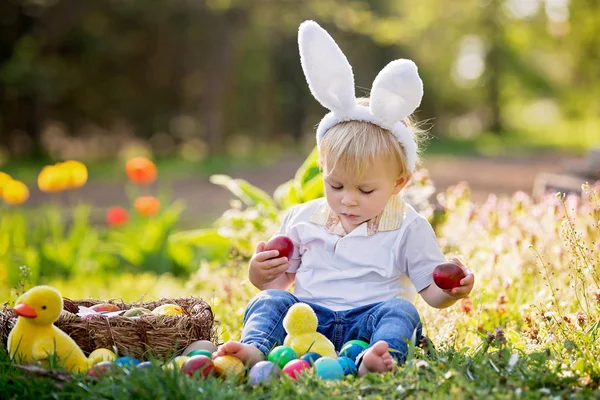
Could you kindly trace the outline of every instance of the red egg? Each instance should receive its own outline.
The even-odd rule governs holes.
[[[213,373],[214,367],[212,359],[204,355],[198,355],[190,357],[182,366],[182,371],[186,374],[190,376],[195,375],[206,377]]]
[[[120,309],[117,305],[109,303],[100,303],[102,304],[97,304],[90,307],[90,309],[91,309],[97,312],[111,312],[120,311]]]
[[[460,286],[460,281],[466,276],[462,268],[456,264],[451,262],[446,262],[438,265],[434,270],[433,275],[433,279],[436,285],[442,289],[452,289],[456,287]]]
[[[277,250],[279,253],[279,257],[286,257],[290,259],[293,253],[294,248],[294,244],[290,238],[286,236],[280,235],[281,236],[276,236],[269,241],[266,245],[264,251]]]
[[[88,376],[95,378],[100,378],[100,377],[116,373],[118,370],[116,364],[110,361],[103,361],[96,364],[88,370]]]
[[[282,370],[282,371],[293,379],[297,379],[300,374],[306,369],[310,369],[310,365],[307,361],[300,359],[296,359],[287,363]]]

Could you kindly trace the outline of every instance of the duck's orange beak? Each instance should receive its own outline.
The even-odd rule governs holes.
[[[28,305],[24,303],[21,303],[13,308],[13,311],[19,316],[21,316],[27,318],[36,318],[37,314],[35,310]]]

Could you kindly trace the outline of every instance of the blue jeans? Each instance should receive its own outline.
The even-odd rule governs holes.
[[[370,342],[370,346],[380,340],[386,341],[390,347],[399,351],[390,353],[400,363],[404,363],[408,347],[406,341],[410,341],[414,333],[417,343],[421,340],[422,328],[417,310],[411,302],[400,298],[394,298],[383,302],[371,304],[344,311],[334,311],[322,306],[305,302],[312,307],[318,318],[318,331],[327,337],[338,352],[346,341],[358,339]],[[266,290],[258,294],[247,306],[244,317],[244,324],[241,342],[256,346],[266,357],[272,348],[282,344],[286,336],[285,330],[282,323],[287,312],[292,305],[301,301],[289,292],[280,290]]]

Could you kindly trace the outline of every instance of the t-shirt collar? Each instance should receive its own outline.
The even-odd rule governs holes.
[[[404,217],[404,212],[405,204],[400,195],[395,195],[390,198],[383,211],[375,217],[366,222],[366,235],[372,236],[379,232],[392,231],[400,228]],[[325,200],[317,209],[310,218],[310,222],[320,225],[325,226],[327,232],[341,236],[345,236],[347,233],[343,227],[340,218],[329,206]]]

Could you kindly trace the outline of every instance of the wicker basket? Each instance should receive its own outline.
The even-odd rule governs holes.
[[[76,300],[64,299],[63,311],[55,325],[71,336],[84,352],[88,354],[98,348],[116,349],[119,355],[127,355],[142,359],[154,358],[163,359],[179,354],[192,342],[199,340],[208,340],[217,344],[216,326],[211,308],[204,300],[192,297],[187,298],[169,299],[164,298],[157,301],[138,303],[125,303],[121,300],[102,301],[90,299]],[[161,305],[170,303],[179,305],[184,311],[183,315],[171,316],[147,314],[135,318],[119,316],[106,317],[100,316],[85,318],[77,315],[80,306],[88,307],[102,303],[111,303],[117,305],[122,311],[135,307],[143,307],[151,310]],[[0,337],[2,344],[6,349],[9,332],[16,323],[17,315],[5,304],[0,313]]]

